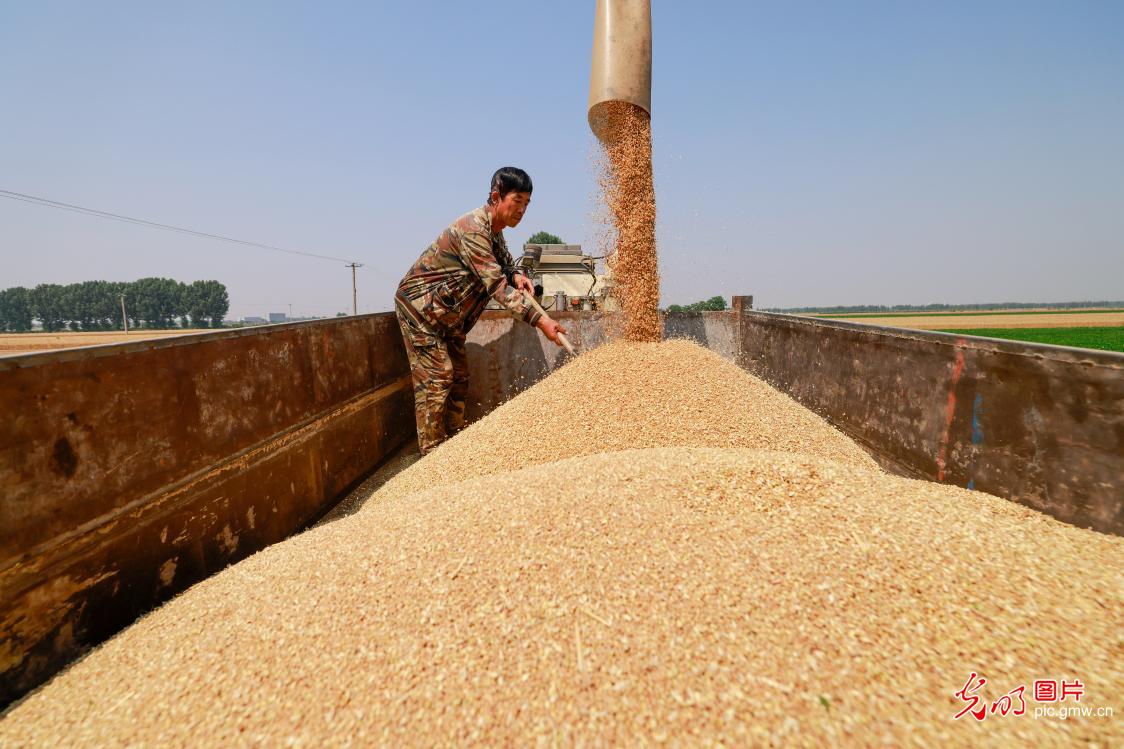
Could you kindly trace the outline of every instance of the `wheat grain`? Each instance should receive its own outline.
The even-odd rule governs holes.
[[[964,704],[953,696],[973,670],[989,679],[982,695],[993,699],[1036,678],[1082,679],[1086,705],[1120,708],[1124,549],[1121,539],[1074,528],[1010,502],[964,489],[891,477],[829,425],[710,352],[680,340],[657,344],[612,344],[585,354],[454,438],[380,488],[359,511],[269,548],[190,589],[105,644],[6,713],[0,723],[0,746],[278,746],[648,744],[815,746],[899,746],[1114,745],[1121,737],[1114,719],[1033,720],[1031,716],[952,720]]]

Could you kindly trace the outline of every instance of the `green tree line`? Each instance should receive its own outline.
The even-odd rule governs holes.
[[[526,244],[564,244],[564,243],[559,236],[544,231],[539,231],[534,234],[527,240]]]
[[[33,320],[38,320],[45,331],[71,330],[76,331],[112,330],[123,328],[120,299],[123,295],[130,328],[183,328],[220,327],[229,307],[229,296],[225,285],[216,280],[199,280],[187,284],[167,278],[143,278],[133,282],[89,281],[67,285],[42,284],[33,288],[13,287],[0,291],[0,331],[23,332],[32,330]]]
[[[685,305],[679,305],[675,304],[671,305],[667,308],[667,312],[671,313],[690,312],[713,311],[722,311],[726,309],[726,303],[724,297],[720,296],[714,296],[709,299]]]

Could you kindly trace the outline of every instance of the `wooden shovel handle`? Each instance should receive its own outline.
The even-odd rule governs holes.
[[[566,350],[571,355],[575,354],[575,350],[565,334],[561,333],[558,333],[557,336],[562,345]]]

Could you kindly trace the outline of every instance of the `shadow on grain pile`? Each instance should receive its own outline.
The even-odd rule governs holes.
[[[11,710],[0,724],[0,745],[167,746],[604,743],[618,745],[658,742],[797,745],[1041,745],[1086,741],[1112,744],[1112,719],[1056,721],[993,717],[984,725],[951,718],[964,705],[952,696],[973,670],[987,675],[991,699],[1035,678],[1081,677],[1089,705],[1114,706],[1122,690],[1119,660],[1124,554],[1120,539],[1080,530],[986,494],[884,475],[859,448],[790,400],[691,343],[607,345],[574,361],[385,484],[360,511],[276,545],[196,586],[128,629]]]

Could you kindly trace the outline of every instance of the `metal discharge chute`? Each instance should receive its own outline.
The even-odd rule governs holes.
[[[605,130],[606,118],[601,105],[613,101],[629,102],[651,114],[652,40],[650,0],[597,0],[588,110],[588,120],[593,133],[601,139]]]

